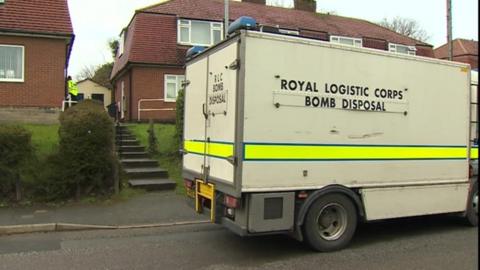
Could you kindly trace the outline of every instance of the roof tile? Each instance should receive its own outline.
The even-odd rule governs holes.
[[[150,6],[141,10],[137,11],[129,27],[125,48],[125,54],[116,59],[112,73],[112,79],[126,66],[127,62],[146,63],[172,65],[183,65],[186,47],[177,45],[176,34],[176,19],[181,18],[222,21],[224,14],[224,0],[171,0],[156,5]],[[250,16],[254,18],[261,24],[290,29],[321,31],[315,34],[327,37],[327,34],[363,38],[377,39],[386,42],[380,46],[386,47],[387,42],[402,44],[412,46],[424,46],[430,49],[430,45],[402,35],[376,24],[364,20],[326,14],[269,6],[246,2],[238,2],[230,1],[230,19],[234,20],[242,16]],[[310,37],[312,31],[308,31]]]
[[[453,45],[453,56],[470,55],[477,55],[478,57],[478,41],[473,40],[461,39],[455,39],[452,41]],[[448,58],[448,44],[444,44],[434,50],[435,57],[440,59],[444,59]]]
[[[6,0],[4,4],[0,4],[0,31],[9,31],[28,32],[50,34],[56,34],[69,35],[73,34],[73,29],[68,8],[67,0]]]

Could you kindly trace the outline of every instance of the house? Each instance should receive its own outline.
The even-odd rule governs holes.
[[[90,99],[98,101],[103,104],[106,109],[111,102],[111,90],[90,79],[84,79],[84,80],[77,82],[78,92],[78,97],[77,97],[79,101],[86,99]]]
[[[70,54],[74,40],[74,34],[67,4],[67,0],[0,0],[0,120],[33,120],[32,116],[38,120],[56,121],[65,96],[65,81]]]
[[[461,39],[455,39],[452,41],[453,49],[452,60],[454,61],[466,63],[470,64],[472,69],[478,69],[478,41],[473,40]],[[435,58],[442,59],[448,59],[448,44],[445,44],[433,50],[434,51]]]
[[[209,46],[223,40],[224,0],[171,0],[136,11],[128,26],[121,31],[117,55],[111,77],[114,88],[114,99],[118,103],[123,121],[147,120],[150,118],[161,121],[174,121],[176,96],[184,76],[185,52],[193,45]],[[358,46],[422,56],[433,57],[433,49],[431,45],[399,34],[376,24],[364,20],[327,14],[316,13],[315,2],[310,0],[295,0],[295,9],[267,6],[265,0],[244,0],[242,1],[230,1],[229,17],[232,21],[241,16],[251,16],[266,28],[275,29],[282,33],[344,44],[348,46]]]

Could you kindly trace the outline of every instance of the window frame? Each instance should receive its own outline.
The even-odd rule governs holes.
[[[119,38],[118,53],[117,52],[118,57],[120,57],[124,54],[125,46],[125,40],[126,34],[125,36],[126,31],[124,29],[121,33]]]
[[[295,36],[299,36],[300,35],[300,31],[296,30],[294,30],[283,28],[279,28],[279,33],[289,35]]]
[[[223,34],[224,36],[223,22],[211,21],[200,20],[182,19],[177,19],[177,43],[182,45],[197,46],[204,46],[208,47],[216,44],[214,41],[214,31],[220,31],[220,43],[224,38]],[[210,27],[210,44],[196,43],[192,42],[192,21],[205,23],[209,23]],[[182,28],[188,28],[188,41],[181,41],[181,32]]]
[[[410,46],[401,44],[393,43],[388,43],[388,51],[391,52],[399,54],[406,55],[416,56],[416,50],[415,46]],[[407,53],[399,52],[397,51],[397,47],[402,47],[407,48]]]
[[[21,48],[22,52],[22,74],[21,78],[17,78],[13,79],[9,78],[0,78],[0,82],[24,82],[25,80],[25,46],[23,45],[18,45],[4,44],[0,44],[0,47],[12,47]]]
[[[361,48],[363,47],[363,41],[361,38],[357,38],[345,36],[331,35],[330,34],[329,40],[331,43],[354,47]],[[340,40],[343,39],[352,40],[353,44],[353,45],[341,43]],[[339,41],[334,41],[332,40],[336,39]],[[358,46],[354,44],[359,44],[359,46]]]
[[[164,102],[176,102],[177,96],[178,98],[178,93],[180,90],[182,85],[182,81],[186,80],[185,79],[185,75],[179,74],[164,74]],[[167,95],[167,87],[168,83],[173,83],[171,82],[173,81],[168,79],[169,76],[174,77],[175,77],[175,81],[176,89],[175,98],[168,98]]]

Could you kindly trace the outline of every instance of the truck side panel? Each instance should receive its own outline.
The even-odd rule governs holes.
[[[370,187],[424,184],[463,183],[468,181],[467,149],[469,134],[469,95],[468,66],[459,64],[440,64],[435,60],[424,60],[407,56],[395,56],[389,53],[377,52],[314,42],[298,42],[293,38],[254,33],[248,33],[246,40],[244,146],[242,191],[246,192],[315,189],[331,184],[338,184],[350,187]],[[343,100],[350,102],[354,100],[373,101],[381,105],[377,111],[352,109],[352,105],[343,107]],[[339,85],[370,89],[367,94],[339,94]],[[398,95],[375,95],[382,89],[396,91]],[[316,96],[320,101],[314,105],[312,101]]]
[[[454,212],[461,212],[465,210],[467,199],[469,184],[457,184],[453,185],[416,186],[405,187],[385,188],[363,189],[362,196],[366,212],[366,220],[374,220],[401,217]]]

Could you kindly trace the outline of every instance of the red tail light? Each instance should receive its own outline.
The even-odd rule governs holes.
[[[236,198],[228,195],[225,195],[224,200],[225,207],[226,206],[230,208],[238,208],[239,206],[239,199]]]
[[[184,184],[186,188],[191,189],[193,188],[193,181],[192,181],[188,179],[184,179]]]

